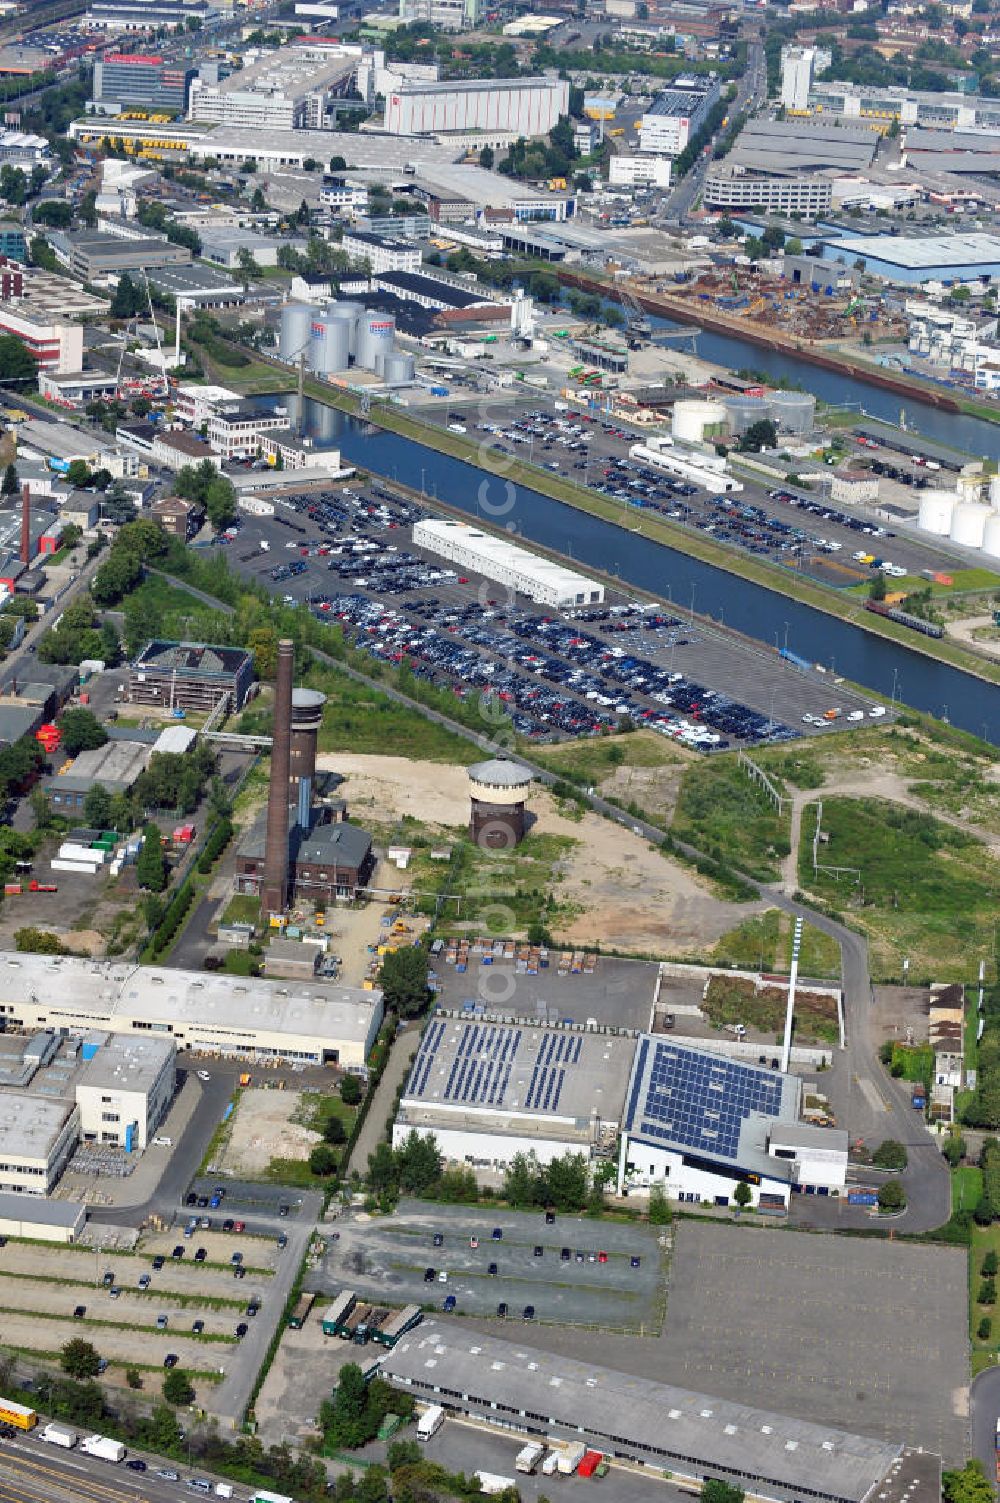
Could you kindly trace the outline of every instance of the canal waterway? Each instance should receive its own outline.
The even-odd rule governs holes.
[[[372,473],[403,483],[489,524],[568,556],[583,569],[595,567],[620,578],[623,588],[638,587],[670,600],[681,616],[693,610],[774,648],[784,648],[884,695],[931,713],[1000,746],[1000,688],[828,615],[627,530],[638,514],[624,510],[622,528],[459,460],[353,418],[321,402],[306,399],[303,431],[319,447],[339,447],[346,460]],[[797,368],[819,381],[809,386],[827,401],[839,400],[835,392],[826,397],[817,384],[839,380],[804,363],[782,360],[782,372],[798,380]],[[991,428],[980,420],[948,418],[920,406],[920,431],[931,432],[923,420],[925,410],[948,426],[942,440],[956,442],[955,425],[967,420],[977,430]],[[718,356],[730,365],[758,365],[767,352],[744,347]],[[294,422],[298,398],[293,394],[262,400],[286,406]],[[865,387],[864,407],[877,416],[876,402],[887,395]]]

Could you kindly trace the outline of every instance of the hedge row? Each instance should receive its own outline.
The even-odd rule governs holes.
[[[193,901],[196,892],[189,879],[178,891],[167,907],[161,921],[150,940],[150,949],[154,959],[163,953],[170,945],[181,926]]]
[[[214,863],[231,839],[235,828],[231,820],[227,818],[223,818],[215,825],[197,862],[197,869],[200,874],[205,875],[209,873]]]

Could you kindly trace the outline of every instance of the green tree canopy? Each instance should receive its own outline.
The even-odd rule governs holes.
[[[429,957],[423,946],[408,946],[385,955],[380,972],[380,984],[382,988],[386,1007],[395,1010],[401,1018],[413,1018],[423,1012],[430,998],[428,985]]]
[[[63,1346],[60,1355],[60,1366],[69,1376],[80,1380],[96,1376],[100,1369],[100,1357],[94,1346],[89,1342],[81,1338],[73,1338]]]
[[[156,824],[151,822],[144,829],[142,843],[137,860],[137,879],[140,887],[154,893],[162,892],[167,884],[166,865],[163,852],[161,832]]]
[[[188,1375],[182,1368],[172,1368],[166,1375],[163,1382],[163,1397],[169,1404],[182,1406],[192,1403],[195,1397],[195,1389]]]
[[[68,755],[75,756],[82,750],[98,748],[106,744],[109,738],[103,725],[93,712],[85,707],[72,707],[63,711],[57,722],[62,735],[62,744]]]

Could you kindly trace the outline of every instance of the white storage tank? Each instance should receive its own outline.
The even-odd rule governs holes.
[[[1000,558],[1000,512],[992,514],[987,518],[984,529],[982,548],[984,553],[996,558]]]
[[[782,431],[801,436],[809,435],[814,429],[816,398],[812,393],[796,391],[775,391],[767,394],[765,400],[773,420]]]
[[[992,507],[1000,513],[1000,474],[991,478],[989,485],[989,497]]]
[[[942,536],[949,536],[953,514],[958,501],[957,492],[927,489],[920,494],[918,519],[918,525],[922,530]]]
[[[986,521],[991,514],[989,508],[977,502],[960,502],[955,508],[952,516],[950,539],[953,543],[972,548],[978,548],[982,546]]]
[[[331,318],[344,322],[348,332],[348,342],[349,354],[354,358],[357,348],[357,333],[359,320],[366,314],[365,306],[359,302],[344,300],[331,303],[326,310]]]
[[[281,308],[278,348],[279,358],[289,362],[296,361],[303,352],[307,353],[310,340],[310,327],[313,317],[317,310],[309,304],[289,302]]]
[[[769,417],[769,410],[766,398],[753,396],[735,396],[725,399],[724,405],[727,413],[731,432],[734,436],[739,436],[746,432],[755,422]]]
[[[358,321],[356,356],[357,365],[369,371],[377,370],[376,359],[378,355],[387,356],[393,352],[395,333],[395,320],[393,315],[377,312],[368,312]]]
[[[386,384],[395,385],[408,384],[412,383],[415,377],[415,359],[413,355],[402,353],[393,353],[379,357],[381,367],[380,372]]]
[[[310,370],[319,375],[326,375],[347,370],[349,363],[349,330],[346,321],[330,316],[329,310],[315,310],[312,318],[308,361]]]
[[[717,436],[727,428],[727,412],[722,403],[709,400],[683,399],[675,402],[672,413],[672,434],[675,440],[700,444],[707,437]]]

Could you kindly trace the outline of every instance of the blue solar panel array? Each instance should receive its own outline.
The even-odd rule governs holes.
[[[780,1115],[783,1085],[782,1077],[721,1057],[691,1051],[666,1042],[643,1040],[637,1058],[627,1117],[630,1130],[650,1139],[676,1144],[703,1154],[733,1160],[737,1158],[741,1125],[751,1113],[776,1118]]]
[[[441,1096],[443,1100],[481,1106],[503,1106],[524,1030],[470,1022],[463,1027]],[[568,1068],[580,1063],[583,1039],[579,1034],[545,1034],[535,1061],[523,1106],[538,1111],[557,1111]],[[425,1095],[437,1055],[449,1025],[442,1021],[432,1023],[424,1037],[409,1077],[407,1095],[420,1097]]]

